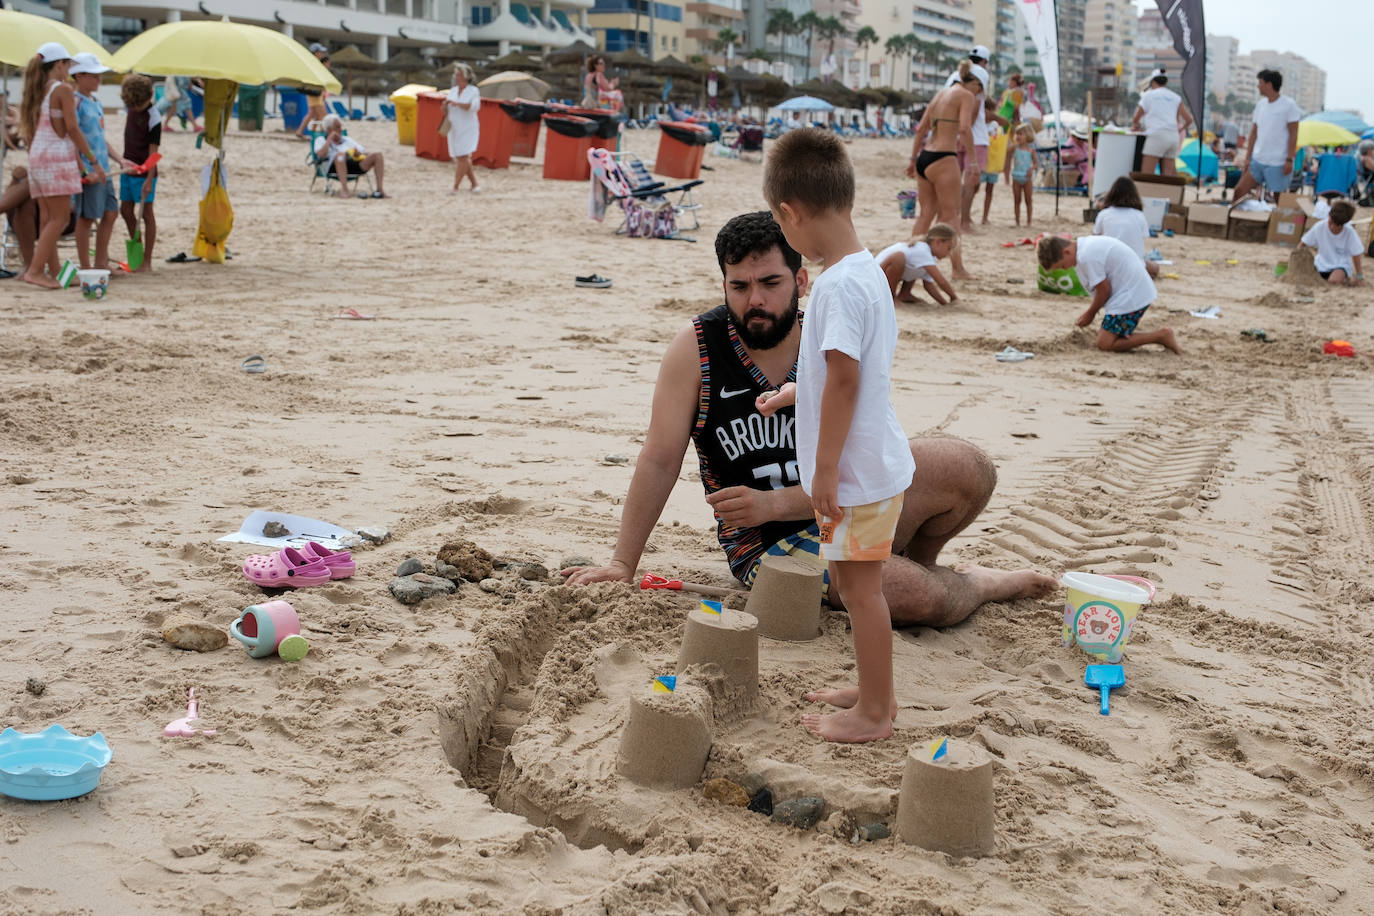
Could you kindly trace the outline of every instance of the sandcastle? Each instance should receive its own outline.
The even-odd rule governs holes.
[[[675,690],[658,692],[649,685],[631,694],[627,721],[622,732],[616,767],[618,773],[639,784],[656,788],[679,789],[694,785],[701,777],[713,739],[713,718],[711,697],[704,689],[679,681]]]
[[[745,610],[757,618],[759,634],[772,639],[791,641],[807,641],[819,636],[824,569],[820,564],[789,556],[765,556],[760,565]]]
[[[907,843],[956,856],[980,856],[992,853],[995,845],[994,818],[993,768],[991,759],[982,748],[950,740],[944,743],[945,753],[935,760],[930,746],[923,744],[912,745],[907,754],[898,805],[896,825],[898,835]]]
[[[681,675],[689,666],[713,664],[719,667],[728,681],[748,703],[752,703],[758,692],[758,620],[751,614],[724,608],[720,614],[709,613],[698,607],[688,614],[678,658],[676,672]]]

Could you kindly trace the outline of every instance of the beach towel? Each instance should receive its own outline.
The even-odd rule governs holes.
[[[200,203],[200,220],[192,254],[210,263],[224,263],[226,247],[225,243],[233,225],[233,209],[221,178],[221,165],[218,159],[212,163],[209,189]]]
[[[1052,293],[1083,297],[1090,296],[1089,292],[1082,284],[1074,268],[1068,268],[1048,270],[1042,267],[1037,266],[1037,284],[1040,290]]]

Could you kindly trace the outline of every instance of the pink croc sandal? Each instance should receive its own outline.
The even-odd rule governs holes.
[[[352,576],[356,569],[356,563],[351,558],[351,553],[347,551],[333,551],[315,542],[308,542],[301,550],[302,555],[308,559],[321,561],[329,570],[332,579],[344,579]]]
[[[274,555],[256,555],[248,557],[243,564],[243,573],[248,580],[264,588],[299,588],[325,584],[332,578],[329,569],[320,560],[307,557],[293,547],[286,547]]]

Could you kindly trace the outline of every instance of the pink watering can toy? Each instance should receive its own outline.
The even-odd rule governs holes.
[[[251,657],[262,658],[276,654],[288,661],[299,661],[309,652],[309,644],[300,634],[300,622],[296,611],[287,601],[274,600],[247,607],[240,616],[230,626],[230,634],[244,645]]]

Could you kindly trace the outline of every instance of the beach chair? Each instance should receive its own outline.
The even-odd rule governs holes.
[[[679,227],[687,229],[699,229],[699,222],[696,212],[701,206],[693,199],[693,189],[704,183],[704,179],[694,179],[669,187],[665,182],[654,179],[647,167],[636,154],[629,152],[612,154],[623,170],[632,191],[636,193],[653,193],[666,198],[670,195],[678,195],[671,203],[679,217],[690,214],[692,219],[692,225]]]
[[[656,238],[695,242],[695,238],[682,234],[678,216],[691,212],[693,223],[690,228],[699,228],[693,203],[684,208],[669,200],[667,195],[677,192],[690,193],[690,186],[701,184],[700,180],[673,187],[665,187],[663,182],[652,181],[647,185],[636,186],[631,169],[620,157],[629,159],[633,154],[614,154],[607,150],[592,148],[587,153],[591,169],[591,193],[590,216],[600,222],[612,202],[620,206],[623,216],[615,234],[633,237]]]
[[[380,103],[380,109],[384,118],[389,121],[396,121],[396,110],[394,104],[388,103]]]
[[[742,125],[739,129],[733,148],[742,160],[757,155],[757,161],[761,162],[763,158],[764,130],[761,126],[753,125]]]
[[[322,134],[307,132],[307,136],[310,141],[306,159],[312,170],[312,178],[309,191],[313,192],[316,183],[322,178],[325,182],[323,191],[327,194],[335,193],[332,185],[339,180],[332,161],[324,155],[328,148],[327,142]],[[370,172],[359,175],[347,175],[350,186],[350,192],[356,195],[358,191],[358,183],[361,178],[366,178],[371,191],[376,191]]]
[[[327,104],[329,110],[343,120],[351,120],[349,110],[341,102],[336,99],[330,99]]]

